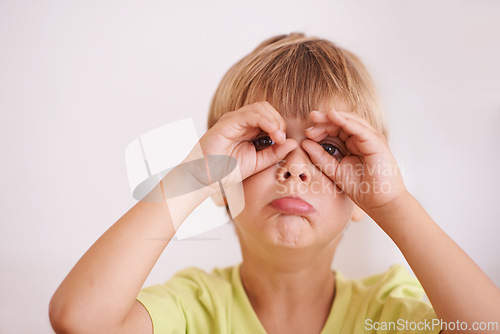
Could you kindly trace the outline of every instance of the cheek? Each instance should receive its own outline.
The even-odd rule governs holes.
[[[330,217],[341,218],[349,218],[352,214],[354,207],[354,203],[350,200],[348,196],[344,194],[337,193],[335,194],[329,194],[324,196],[324,200],[323,207],[327,208],[327,211]]]
[[[321,212],[320,213],[322,219],[330,221],[333,220],[338,223],[348,222],[352,215],[354,208],[354,204],[350,198],[332,181],[327,177],[324,174],[323,177],[318,177],[312,182],[310,190],[314,194]]]
[[[246,204],[253,201],[251,200],[255,198],[257,186],[256,186],[258,182],[256,182],[255,178],[255,174],[254,176],[249,177],[242,182],[243,186],[245,200]]]
[[[307,191],[315,196],[325,196],[331,198],[337,198],[340,200],[344,200],[346,196],[344,192],[328,177],[320,171],[318,169],[314,169],[311,177],[310,182],[307,186]]]
[[[243,210],[237,217],[233,217],[234,223],[244,229],[248,229],[248,226],[253,226],[254,224],[255,213],[261,209],[262,203],[262,193],[266,191],[265,189],[266,185],[265,181],[262,177],[261,172],[249,177],[242,181],[244,195],[244,199],[245,203]]]
[[[246,194],[247,191],[250,196],[262,196],[262,194],[265,194],[276,187],[275,180],[276,180],[275,175],[276,171],[270,167],[266,169],[249,177],[242,181],[243,187]]]
[[[263,171],[253,175],[242,181],[245,201],[245,208],[250,207],[260,202],[258,200],[264,198],[263,194],[269,193],[269,179],[265,177]]]

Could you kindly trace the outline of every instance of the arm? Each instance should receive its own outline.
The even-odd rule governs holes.
[[[422,285],[430,300],[438,317],[444,322],[467,322],[471,327],[473,322],[496,322],[492,325],[500,325],[500,291],[486,275],[458,245],[437,225],[405,187],[396,162],[388,146],[386,138],[365,120],[353,113],[331,110],[326,113],[311,113],[311,118],[316,124],[306,132],[306,136],[313,140],[304,140],[302,145],[308,152],[314,163],[325,169],[324,173],[344,191],[358,207],[365,211],[392,239],[400,249]],[[337,136],[344,142],[350,154],[337,161],[330,156],[316,143],[327,135]],[[498,333],[496,326],[491,333]]]
[[[500,322],[500,291],[481,269],[476,264],[432,219],[414,197],[409,192],[405,192],[384,207],[372,209],[367,213],[391,238],[402,252],[424,289],[435,310],[437,316],[445,322],[465,321],[472,328],[472,322]],[[490,333],[499,333],[497,329]]]
[[[193,210],[207,198],[218,193],[220,185],[227,189],[248,177],[278,162],[297,146],[296,142],[285,138],[286,123],[279,113],[266,101],[247,105],[235,111],[225,113],[217,122],[199,141],[205,160],[201,165],[186,164],[186,168],[174,168],[149,195],[147,199],[139,202],[117,221],[84,255],[57,289],[50,303],[49,313],[52,326],[59,333],[152,333],[150,317],[136,298],[143,284],[157,260],[179,226]],[[257,151],[251,140],[262,131],[266,131],[277,144],[268,149]],[[201,155],[196,146],[184,162],[191,162]],[[233,191],[229,196],[234,199],[239,191]],[[165,193],[170,194],[168,201],[164,201]],[[206,157],[214,158],[210,163]],[[235,198],[234,203],[241,201]]]
[[[176,167],[170,172],[145,199],[138,202],[102,235],[83,256],[69,273],[54,294],[50,303],[49,312],[51,323],[57,333],[127,333],[127,328],[134,333],[152,333],[152,326],[148,314],[136,298],[143,284],[160,255],[171,239],[178,227],[192,211],[210,195],[213,188],[196,187],[198,190],[182,196],[182,205],[177,202],[158,200],[158,195],[153,199],[153,195],[162,194],[169,185],[192,184],[198,182],[186,169]]]

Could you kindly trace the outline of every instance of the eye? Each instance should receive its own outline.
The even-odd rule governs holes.
[[[257,151],[259,151],[268,147],[274,145],[274,143],[272,139],[267,134],[256,138],[257,139],[252,140],[253,143]]]
[[[328,142],[323,142],[325,143],[319,143],[324,149],[327,153],[331,155],[339,161],[345,156],[337,146],[333,144]]]

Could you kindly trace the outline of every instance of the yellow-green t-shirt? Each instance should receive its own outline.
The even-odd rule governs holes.
[[[222,269],[218,268],[209,273],[195,267],[182,270],[165,283],[152,286],[142,289],[137,298],[145,307],[151,317],[155,334],[178,333],[215,333],[219,334],[240,333],[262,334],[266,333],[250,303],[240,279],[239,265]],[[335,271],[335,296],[329,316],[321,333],[343,334],[356,333],[439,333],[440,327],[434,325],[437,321],[436,315],[429,303],[422,301],[424,291],[416,278],[408,273],[404,266],[396,264],[383,273],[356,280],[347,279],[342,273]]]

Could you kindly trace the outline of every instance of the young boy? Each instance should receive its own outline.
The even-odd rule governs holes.
[[[328,41],[297,33],[269,38],[230,69],[217,89],[210,108],[207,131],[199,142],[208,166],[212,156],[225,157],[238,165],[223,178],[213,177],[225,173],[194,163],[194,153],[164,178],[146,200],[141,200],[114,224],[86,253],[63,281],[51,300],[49,311],[53,328],[59,333],[437,333],[497,333],[500,319],[500,291],[472,260],[445,234],[406,189],[386,139],[387,133],[370,77],[357,57]],[[241,246],[243,262],[236,266],[207,273],[194,267],[181,271],[164,284],[141,289],[150,271],[180,224],[198,205],[211,196],[221,205],[234,203],[233,187],[242,179],[245,207],[232,218]],[[395,242],[416,274],[418,281],[400,265],[391,266],[387,272],[360,280],[349,280],[330,266],[344,229],[350,220],[359,221],[366,212]],[[177,200],[168,196],[183,187],[191,190]],[[423,291],[420,282],[432,305],[421,301]],[[218,191],[219,183],[225,191],[224,203]],[[151,236],[167,237],[151,240]]]

